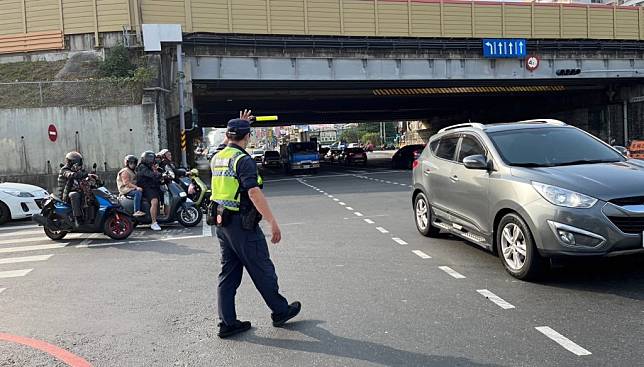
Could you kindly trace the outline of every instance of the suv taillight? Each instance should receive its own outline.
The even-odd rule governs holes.
[[[414,160],[412,164],[412,169],[414,169],[419,165],[419,161],[418,160]]]

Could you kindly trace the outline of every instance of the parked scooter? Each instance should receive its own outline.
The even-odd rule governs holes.
[[[210,203],[211,190],[203,180],[199,176],[199,172],[197,169],[193,169],[187,174],[190,179],[190,183],[188,189],[188,197],[193,200],[196,206],[200,207],[203,212],[206,212]]]
[[[84,195],[83,222],[77,227],[75,227],[72,207],[53,195],[44,201],[41,213],[33,216],[32,220],[42,226],[46,235],[53,240],[61,240],[69,233],[103,233],[113,239],[122,240],[130,236],[134,228],[134,224],[129,213],[125,212],[119,203],[118,198],[105,188],[100,180],[90,176],[80,182],[81,189]],[[95,173],[96,164],[94,164],[92,173]]]
[[[182,225],[186,227],[193,227],[202,222],[203,213],[188,196],[186,192],[175,180],[174,172],[166,171],[163,176],[162,195],[160,199],[159,212],[157,219],[158,224],[173,223],[177,221]],[[134,218],[136,224],[151,224],[152,220],[150,214],[150,204],[147,200],[143,199],[141,203],[141,210],[147,214],[144,216]],[[120,196],[118,200],[127,213],[134,213],[134,202],[133,198],[126,196]]]

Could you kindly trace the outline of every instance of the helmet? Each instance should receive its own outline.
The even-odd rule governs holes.
[[[82,166],[83,164],[83,158],[81,154],[75,151],[74,151],[67,153],[65,157],[65,162],[67,166]]]
[[[198,169],[194,168],[190,170],[189,173],[192,176],[199,176],[199,172]]]
[[[125,167],[129,166],[130,163],[138,164],[138,159],[133,155],[126,155],[124,159],[124,165]]]
[[[141,154],[141,163],[147,164],[150,165],[154,164],[156,156],[154,152],[152,151],[146,151]]]
[[[163,149],[157,153],[157,156],[160,157],[164,157],[169,151],[168,149]]]

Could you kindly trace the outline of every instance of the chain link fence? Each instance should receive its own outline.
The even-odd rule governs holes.
[[[28,82],[0,83],[0,108],[25,108],[71,106],[84,107],[103,107],[138,104],[142,102],[144,82],[129,79],[119,80],[109,80],[99,79],[97,80],[67,81]]]

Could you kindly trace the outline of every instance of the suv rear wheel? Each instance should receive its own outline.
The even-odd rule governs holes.
[[[537,250],[531,233],[526,223],[521,217],[513,213],[504,216],[499,223],[496,233],[496,238],[497,250],[505,268],[512,276],[522,280],[533,280],[539,278],[542,274],[545,267],[545,261],[539,254]]]
[[[433,217],[429,203],[425,195],[421,192],[422,193],[418,193],[414,201],[414,211],[416,227],[421,234],[427,237],[436,237],[440,235],[440,230],[432,225]]]

